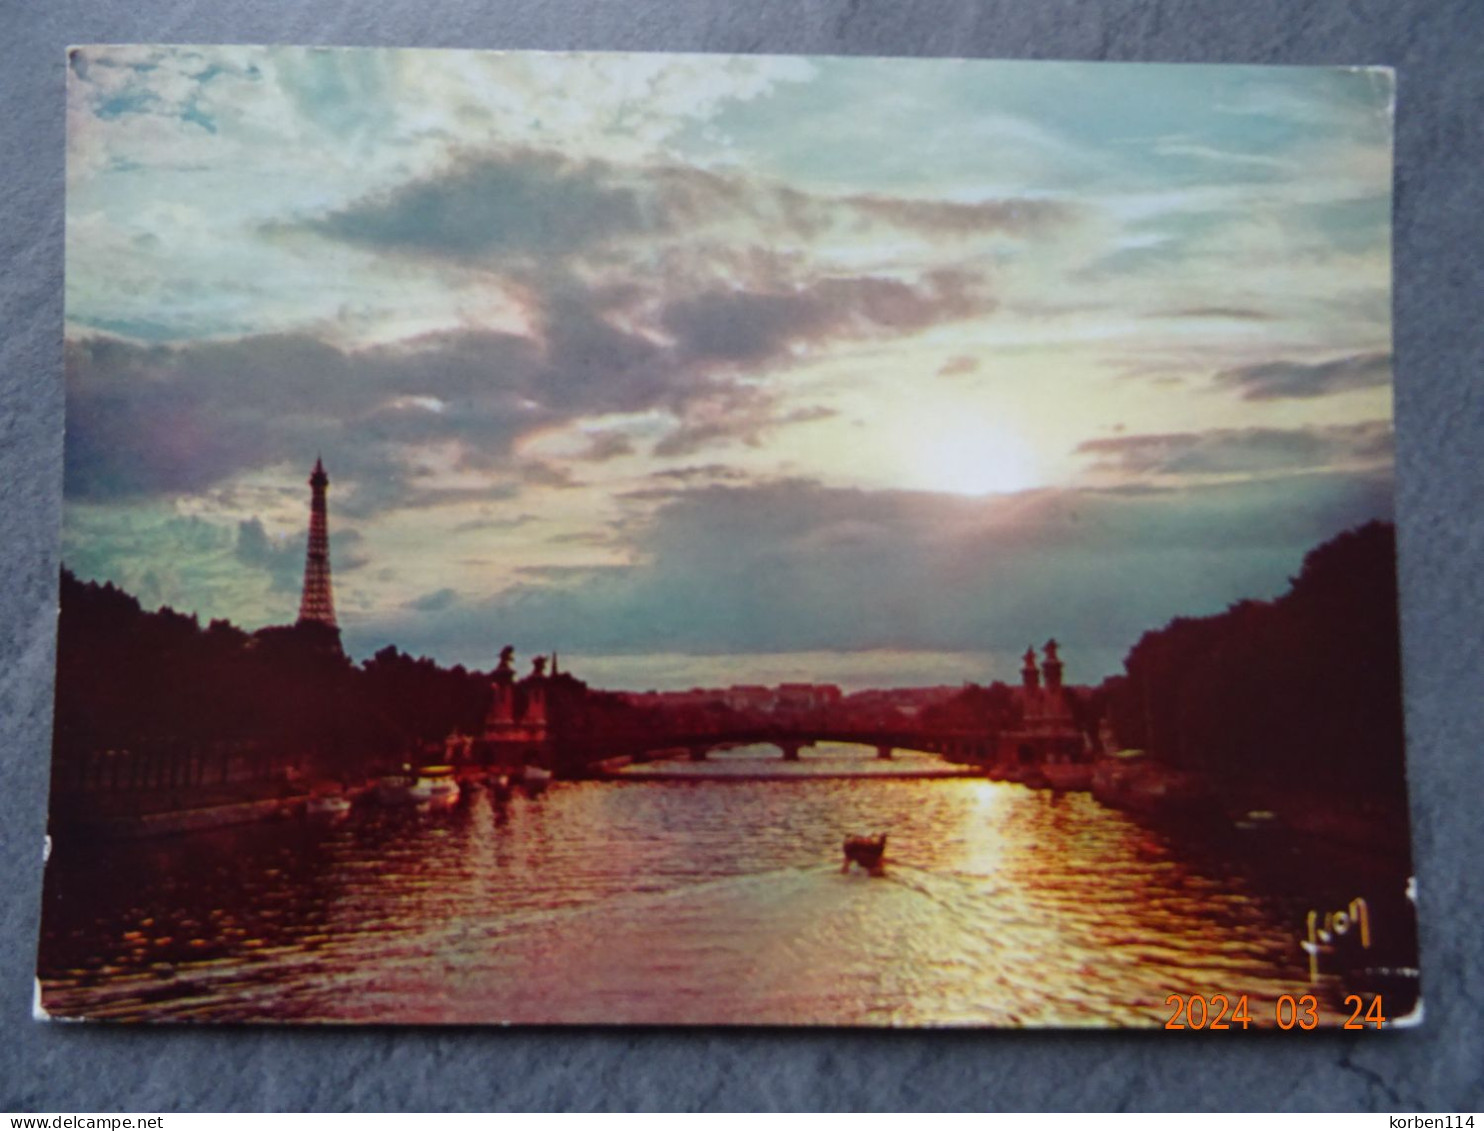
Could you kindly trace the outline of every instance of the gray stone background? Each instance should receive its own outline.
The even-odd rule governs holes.
[[[760,0],[384,0],[372,5],[339,0],[132,0],[129,4],[0,0],[0,624],[0,1111],[581,1109],[1306,1109],[1469,1110],[1484,1107],[1484,823],[1480,819],[1484,697],[1480,696],[1484,487],[1476,454],[1484,438],[1484,246],[1484,5],[1474,0]],[[635,1029],[349,1029],[118,1027],[34,1023],[30,1018],[52,697],[63,403],[61,368],[65,45],[110,42],[262,42],[488,48],[663,50],[1319,64],[1387,64],[1399,69],[1395,234],[1396,402],[1409,768],[1420,890],[1426,1023],[1392,1034],[899,1032]]]

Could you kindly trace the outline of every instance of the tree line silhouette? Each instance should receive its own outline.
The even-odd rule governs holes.
[[[202,627],[197,618],[171,610],[144,611],[136,598],[110,583],[84,582],[62,570],[52,780],[63,792],[83,779],[86,764],[101,751],[127,751],[134,757],[256,760],[265,766],[295,765],[313,776],[356,778],[405,761],[434,760],[451,731],[479,734],[489,705],[492,673],[410,656],[389,645],[358,666],[341,651],[336,631],[312,622],[248,632],[220,618]],[[631,728],[635,709],[614,695],[591,690],[582,680],[565,673],[544,677],[556,734],[600,732],[604,727]]]
[[[1303,788],[1405,805],[1394,527],[1375,522],[1335,537],[1309,553],[1287,592],[1272,601],[1240,601],[1216,616],[1178,619],[1141,637],[1126,657],[1124,674],[1068,696],[1076,724],[1092,739],[1106,715],[1121,745],[1142,748],[1168,764],[1203,774],[1217,787]],[[82,582],[64,568],[61,582],[54,781],[76,781],[86,760],[101,750],[234,751],[238,757],[294,760],[323,775],[354,777],[402,760],[433,754],[451,731],[479,734],[489,705],[491,673],[409,656],[389,645],[358,666],[343,654],[333,630],[311,623],[247,632],[221,619],[207,624],[167,608],[151,612],[111,583]],[[604,737],[640,734],[672,724],[565,673],[545,678],[554,738],[598,751]],[[924,713],[924,722],[949,728],[994,730],[1018,724],[1016,698],[1011,687],[972,687]]]
[[[1216,616],[1182,617],[1143,635],[1125,658],[1125,672],[1093,688],[1067,689],[1067,701],[1075,724],[1093,741],[1106,717],[1120,746],[1144,750],[1169,766],[1200,773],[1217,788],[1273,796],[1283,791],[1321,792],[1403,811],[1405,803],[1400,653],[1394,525],[1377,521],[1339,535],[1310,551],[1286,593],[1271,601],[1243,600]],[[949,729],[1013,729],[1021,725],[1021,704],[1014,689],[999,681],[986,686],[971,685],[952,698],[923,712],[924,723]]]
[[[1144,748],[1171,764],[1202,773],[1217,784],[1286,787],[1405,804],[1403,712],[1394,526],[1377,521],[1341,534],[1309,552],[1286,593],[1271,601],[1240,601],[1218,616],[1179,619],[1140,638],[1125,660],[1126,675],[1108,680],[1103,689],[1114,730],[1126,745]]]

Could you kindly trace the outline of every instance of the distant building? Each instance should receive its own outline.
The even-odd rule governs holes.
[[[864,722],[875,719],[884,722],[914,718],[928,707],[948,701],[961,692],[961,687],[941,685],[943,686],[878,689],[871,689],[855,692],[843,698],[841,705],[852,717]]]
[[[843,697],[839,686],[828,684],[824,685],[803,683],[783,683],[777,688],[775,710],[798,712],[822,710],[838,705]]]
[[[693,688],[682,691],[648,691],[641,693],[624,693],[623,698],[630,704],[639,707],[670,709],[724,707],[741,713],[778,712],[799,713],[824,709],[838,705],[843,699],[840,687],[829,684],[785,683],[773,688],[757,685],[736,685],[726,688]]]
[[[722,701],[728,708],[741,712],[768,712],[774,709],[776,702],[776,693],[770,688],[760,685],[734,685],[723,692]]]

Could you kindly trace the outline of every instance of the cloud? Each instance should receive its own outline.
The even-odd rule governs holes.
[[[1392,380],[1392,358],[1389,353],[1374,352],[1357,354],[1320,363],[1307,363],[1283,360],[1234,368],[1217,373],[1213,381],[1219,387],[1238,391],[1244,400],[1257,401],[1291,398],[1312,398],[1359,389],[1387,386]]]
[[[682,412],[691,397],[714,397],[720,388],[642,341],[608,326],[569,295],[567,318],[543,342],[483,330],[441,334],[357,350],[335,347],[308,334],[252,336],[233,340],[150,346],[97,336],[67,341],[68,437],[65,459],[67,496],[74,501],[196,495],[248,471],[307,462],[322,451],[336,483],[354,488],[340,500],[344,513],[362,515],[447,497],[508,498],[524,481],[551,483],[570,477],[560,468],[519,467],[512,452],[519,437],[561,421],[660,404]],[[417,470],[430,451],[446,447],[466,470],[487,472],[482,483],[448,486]]]
[[[539,516],[529,513],[526,513],[507,518],[480,518],[459,523],[451,528],[451,534],[516,529],[540,521]]]
[[[1144,631],[1177,616],[1216,612],[1235,600],[1280,593],[1310,547],[1331,534],[1390,512],[1390,477],[1380,474],[1291,475],[1266,481],[1147,491],[1050,490],[979,499],[906,492],[833,489],[804,480],[698,488],[671,496],[644,530],[630,534],[637,564],[613,568],[563,567],[527,569],[524,582],[491,601],[461,607],[458,615],[382,624],[380,632],[420,648],[435,640],[454,654],[479,647],[495,630],[521,647],[604,654],[657,651],[706,654],[891,649],[990,651],[1020,647],[1053,633],[1077,650],[1119,656]],[[1093,680],[1104,673],[1075,669],[1072,678]]]
[[[616,534],[608,530],[587,530],[553,534],[545,539],[546,543],[552,545],[577,545],[603,547],[613,547],[621,544]]]
[[[1275,320],[1273,314],[1252,307],[1232,306],[1206,306],[1202,307],[1187,307],[1176,309],[1153,312],[1145,316],[1151,318],[1161,318],[1240,321],[1245,322],[1265,322]]]
[[[582,565],[574,566],[547,564],[543,565],[517,567],[514,571],[517,575],[545,581],[556,581],[560,582],[585,581],[604,576],[614,576],[629,573],[633,567],[622,564]]]
[[[1340,467],[1390,466],[1394,460],[1393,431],[1389,421],[1373,421],[1355,425],[1310,427],[1291,429],[1269,428],[1218,429],[1200,432],[1129,435],[1085,441],[1077,446],[1075,453],[1093,458],[1090,471],[1135,476],[1198,476],[1290,472]]]
[[[416,612],[433,613],[442,611],[449,608],[458,602],[458,595],[454,589],[445,587],[422,595],[406,602],[404,608]]]
[[[899,228],[918,229],[946,236],[960,236],[991,232],[1003,232],[1021,235],[1040,235],[1072,222],[1077,215],[1075,207],[1061,201],[1031,198],[960,202],[866,195],[846,197],[843,203],[850,209],[870,218]]]
[[[594,252],[632,241],[692,240],[705,231],[727,227],[751,229],[761,245],[772,234],[810,241],[834,230],[855,231],[875,226],[944,240],[995,234],[1021,238],[1041,237],[1074,223],[1079,213],[1072,205],[1050,199],[1009,197],[964,202],[873,194],[831,195],[807,192],[778,181],[677,163],[621,163],[594,157],[577,160],[555,149],[512,145],[454,153],[441,167],[317,216],[265,224],[264,232],[274,237],[302,232],[379,251],[461,263],[492,262],[511,256],[557,258]]]
[[[981,277],[964,271],[944,270],[931,273],[915,286],[894,278],[869,276],[824,278],[791,290],[768,292],[713,289],[694,297],[675,300],[666,306],[661,322],[685,356],[701,360],[754,364],[786,354],[793,347],[830,338],[910,333],[937,323],[989,312],[995,305]]]
[[[462,260],[506,254],[564,255],[624,235],[641,234],[652,228],[635,189],[608,183],[611,167],[595,161],[578,162],[551,152],[515,149],[503,153],[466,156],[435,176],[415,180],[304,223],[306,230],[340,241],[397,252],[414,252]]]
[[[244,472],[284,464],[307,464],[315,451],[324,453],[336,482],[356,485],[347,513],[385,509],[421,492],[405,454],[437,440],[474,440],[504,452],[518,434],[548,416],[527,394],[541,372],[528,343],[488,334],[363,351],[342,351],[308,335],[274,335],[172,346],[147,346],[96,337],[67,342],[68,432],[65,460],[67,495],[77,501],[199,494]],[[408,397],[433,396],[459,409],[446,415],[408,406]]]
[[[835,410],[817,405],[788,409],[781,394],[773,389],[739,383],[715,389],[712,395],[695,397],[686,404],[679,415],[679,426],[654,444],[651,454],[662,459],[692,455],[708,447],[727,442],[739,442],[752,447],[759,446],[768,432],[784,426],[814,422],[836,416]]]
[[[747,474],[739,469],[722,464],[695,465],[653,472],[649,478],[663,481],[667,480],[688,483],[699,480],[723,481],[728,480],[739,480],[747,478]]]
[[[583,485],[565,467],[542,461],[536,461],[523,465],[519,471],[524,482],[537,486],[561,489],[572,489]]]
[[[444,499],[508,497],[523,484],[558,486],[574,483],[570,470],[557,464],[520,466],[514,455],[519,439],[548,427],[606,415],[656,411],[675,424],[654,450],[661,456],[687,455],[715,443],[755,443],[771,428],[823,419],[825,406],[790,404],[784,389],[735,370],[788,366],[795,351],[838,339],[900,335],[993,306],[976,275],[940,270],[914,284],[878,277],[830,277],[786,292],[714,291],[667,303],[656,316],[670,340],[636,326],[621,327],[609,310],[614,294],[564,278],[549,278],[535,295],[540,319],[533,336],[477,329],[433,333],[359,349],[333,345],[310,333],[271,334],[170,345],[148,345],[99,336],[70,339],[66,346],[69,432],[66,454],[67,497],[96,500],[198,494],[245,472],[306,461],[315,450],[324,453],[338,482],[354,487],[340,502],[355,517]],[[464,471],[486,473],[483,482],[452,484],[418,470],[439,447]],[[631,453],[634,441],[617,431],[599,431],[577,461],[601,461]]]
[[[270,538],[260,520],[256,517],[239,523],[234,551],[238,560],[248,566],[265,570],[271,576],[273,589],[282,592],[290,592],[300,588],[304,567],[304,541],[301,537],[287,541],[276,541]]]
[[[612,430],[594,433],[590,436],[588,446],[578,457],[584,461],[595,462],[605,462],[612,459],[633,454],[636,450],[631,437],[621,431]]]
[[[247,566],[266,572],[271,580],[271,587],[276,592],[297,592],[301,589],[305,565],[306,533],[299,533],[287,538],[275,538],[269,535],[260,519],[254,518],[238,522],[233,551],[236,560]],[[361,532],[354,528],[335,526],[330,533],[330,558],[333,575],[341,575],[351,573],[367,565],[369,560],[358,548],[364,539]]]

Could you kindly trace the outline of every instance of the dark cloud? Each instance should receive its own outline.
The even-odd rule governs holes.
[[[523,481],[533,486],[566,489],[576,488],[583,485],[567,468],[545,462],[537,461],[523,465],[520,470]]]
[[[699,480],[720,481],[729,480],[734,481],[747,478],[747,474],[741,470],[724,464],[713,463],[704,465],[695,465],[650,473],[650,478],[660,480],[670,480],[685,483],[693,482]]]
[[[668,306],[663,319],[663,327],[678,339],[682,349],[695,358],[744,363],[761,362],[786,349],[794,341],[820,335],[838,323],[840,313],[828,310],[818,298],[808,292],[769,294],[718,290],[689,299],[676,300]]]
[[[307,335],[277,335],[169,346],[91,337],[67,342],[68,440],[65,459],[68,498],[91,501],[196,494],[220,487],[239,473],[289,462],[308,466],[316,452],[325,457],[341,513],[358,517],[442,501],[508,499],[525,484],[560,486],[577,482],[561,464],[523,465],[514,456],[515,441],[533,432],[593,415],[660,410],[681,422],[664,449],[675,455],[736,438],[754,443],[766,428],[821,418],[819,406],[787,406],[779,389],[765,389],[753,379],[710,372],[711,361],[613,327],[579,289],[563,286],[549,296],[544,340],[477,331],[441,333],[362,350],[341,350]],[[423,446],[456,443],[462,467],[491,474],[491,486],[460,490],[436,489],[415,455]],[[604,460],[630,453],[634,442],[619,431],[598,433],[578,460]],[[751,350],[759,358],[787,344],[771,339]]]
[[[412,611],[429,613],[438,612],[449,608],[458,602],[458,595],[454,589],[445,587],[422,595],[406,602],[404,608]]]
[[[1268,312],[1249,307],[1227,306],[1200,306],[1153,312],[1145,317],[1151,318],[1204,319],[1262,322],[1274,320],[1275,316]]]
[[[554,565],[517,566],[513,572],[519,576],[548,581],[566,582],[575,581],[583,581],[606,575],[611,576],[630,572],[633,567],[625,565],[590,565],[576,566]]]
[[[412,252],[462,260],[512,253],[562,255],[615,237],[653,229],[635,189],[612,182],[613,168],[598,162],[576,162],[550,151],[513,150],[501,153],[466,155],[439,173],[400,186],[305,223],[306,230],[341,241],[396,252]]]
[[[237,560],[248,566],[265,571],[270,577],[273,590],[279,592],[296,592],[301,589],[305,564],[307,533],[300,533],[288,538],[276,539],[268,535],[260,520],[255,517],[238,523],[233,552]],[[333,574],[344,574],[354,572],[368,564],[369,559],[357,549],[362,540],[361,532],[353,528],[332,528],[330,536],[330,557]]]
[[[482,518],[459,523],[452,528],[452,533],[461,533],[516,529],[541,520],[538,515],[527,513],[508,518]]]
[[[70,497],[88,499],[124,496],[199,492],[240,471],[274,462],[303,432],[303,419],[344,410],[348,370],[339,352],[304,336],[262,336],[248,346],[207,342],[193,347],[142,346],[98,337],[66,344],[67,409],[66,486]],[[277,422],[264,406],[284,403],[291,391],[300,415]],[[305,373],[322,378],[291,390],[290,383]]]
[[[406,457],[421,444],[458,442],[467,467],[507,474],[507,482],[462,497],[507,498],[524,481],[511,453],[518,437],[589,414],[669,406],[682,410],[690,397],[710,395],[711,383],[634,338],[602,325],[595,313],[569,310],[544,344],[509,335],[473,331],[433,335],[364,350],[340,350],[306,335],[264,336],[172,346],[146,346],[100,337],[67,342],[68,440],[65,459],[67,497],[83,501],[201,493],[249,470],[296,462],[308,467],[317,451],[325,457],[342,513],[361,515],[452,498],[459,493],[431,489]]]
[[[632,544],[642,565],[594,570],[579,566],[536,570],[498,599],[439,618],[384,626],[385,633],[417,647],[473,648],[497,631],[525,650],[558,648],[610,654],[656,650],[725,653],[884,648],[1004,651],[1056,634],[1074,658],[1080,648],[1118,656],[1146,630],[1177,616],[1215,612],[1237,599],[1271,596],[1282,590],[1310,547],[1341,530],[1390,513],[1390,476],[1303,474],[1255,482],[1151,491],[1051,490],[979,499],[905,492],[830,489],[805,480],[702,488],[672,495]],[[1074,680],[1104,675],[1079,669],[1071,659]]]
[[[1063,202],[1041,199],[1007,199],[965,203],[867,195],[845,197],[845,205],[869,218],[903,228],[912,228],[949,236],[963,236],[992,231],[1006,232],[1018,235],[1035,235],[1066,224],[1075,217],[1075,209]]]
[[[315,452],[324,454],[335,482],[354,481],[357,490],[347,502],[360,514],[403,504],[416,489],[397,456],[406,446],[442,439],[464,439],[486,451],[506,452],[516,437],[559,416],[531,397],[541,389],[544,366],[530,342],[505,335],[463,333],[360,351],[343,351],[307,335],[273,335],[173,346],[146,346],[98,337],[69,341],[66,348],[68,435],[65,463],[68,498],[92,500],[199,493],[248,470],[294,461],[308,467]],[[417,406],[415,398],[444,406],[442,413]]]
[[[1373,421],[1355,425],[1288,429],[1266,428],[1220,429],[1198,432],[1130,435],[1084,441],[1074,450],[1093,459],[1091,470],[1130,475],[1207,475],[1284,472],[1362,465],[1389,465],[1394,459],[1392,425],[1387,421]]]
[[[509,256],[555,257],[599,251],[618,242],[677,235],[688,236],[708,226],[747,222],[760,230],[809,240],[835,227],[887,226],[949,239],[996,231],[1019,237],[1035,237],[1073,221],[1077,211],[1066,203],[1042,199],[1011,198],[963,202],[871,195],[832,197],[806,193],[774,181],[671,164],[625,166],[596,159],[577,161],[555,151],[524,147],[460,153],[442,169],[318,217],[266,229],[274,236],[300,231],[381,251],[462,262]]]
[[[1247,366],[1218,372],[1214,379],[1218,387],[1235,390],[1246,400],[1268,400],[1288,398],[1311,398],[1358,389],[1386,386],[1392,381],[1392,358],[1389,353],[1374,352],[1358,354],[1321,363],[1307,363],[1285,360]]]
[[[591,434],[587,447],[578,458],[591,462],[605,462],[612,459],[633,454],[636,450],[631,437],[621,431],[608,431]]]
[[[822,405],[802,406],[802,407],[789,411],[778,418],[777,423],[782,424],[798,424],[815,422],[833,418],[839,415],[838,411]]]
[[[619,544],[617,536],[612,532],[599,530],[597,531],[580,531],[563,533],[552,535],[545,539],[547,544],[558,545],[582,545],[587,546],[610,547]]]
[[[273,588],[278,591],[292,591],[301,585],[305,560],[305,542],[304,538],[282,541],[271,540],[259,519],[255,518],[239,523],[234,552],[238,560],[247,565],[267,571],[271,575]]]
[[[758,444],[770,429],[822,419],[827,409],[792,404],[767,375],[835,342],[899,337],[996,308],[985,278],[977,272],[948,268],[913,278],[812,275],[806,257],[739,242],[691,240],[692,226],[747,215],[768,231],[836,224],[841,209],[871,221],[956,231],[973,225],[1028,232],[1058,220],[1058,209],[1031,202],[952,204],[870,197],[829,200],[748,179],[674,167],[635,170],[526,149],[459,157],[443,171],[298,225],[298,231],[395,252],[447,259],[490,258],[523,295],[532,328],[529,335],[463,329],[357,349],[340,348],[305,331],[153,346],[98,335],[67,342],[67,497],[93,501],[201,494],[245,472],[326,457],[341,513],[356,517],[444,501],[509,497],[526,486],[576,483],[566,466],[522,467],[514,452],[521,437],[596,415],[656,412],[679,423],[653,446],[654,455],[679,456],[733,443]],[[670,230],[682,237],[632,266],[610,247],[603,271],[577,270],[577,259],[618,239]],[[488,473],[487,487],[446,490],[419,465],[432,445],[455,451],[460,470]],[[632,453],[635,440],[609,431],[567,462],[600,461]]]
[[[654,450],[673,457],[735,442],[757,444],[768,429],[822,418],[823,408],[790,404],[765,375],[833,342],[898,337],[995,309],[983,275],[955,268],[913,278],[813,275],[807,256],[776,251],[767,241],[785,227],[797,234],[838,223],[841,209],[873,222],[956,230],[975,225],[1029,232],[1057,219],[1057,209],[1032,202],[949,204],[871,197],[828,200],[750,179],[676,167],[633,169],[525,149],[461,156],[443,171],[298,225],[296,231],[402,254],[490,263],[521,292],[533,330],[527,335],[467,329],[429,334],[386,345],[347,350],[304,331],[155,346],[96,335],[67,342],[67,497],[91,501],[201,494],[253,469],[309,463],[317,451],[329,462],[343,513],[358,516],[452,499],[504,497],[533,482],[554,485],[571,480],[564,466],[522,471],[513,453],[520,437],[591,416],[656,411],[679,422]],[[490,487],[448,492],[417,471],[418,452],[432,445],[455,445],[463,469],[490,473]],[[757,243],[693,238],[694,227],[743,216],[757,221]],[[630,453],[634,440],[609,432],[575,460],[605,460]],[[630,264],[614,241],[643,236],[643,259]],[[651,237],[664,230],[679,237],[658,248]]]
[[[760,443],[762,434],[775,420],[778,401],[776,394],[755,386],[737,385],[718,390],[710,397],[696,399],[686,406],[680,426],[655,444],[651,452],[655,457],[668,458],[690,455],[719,442],[736,440],[754,446]]]
[[[822,406],[804,406],[794,409],[784,408],[782,396],[774,389],[742,384],[717,388],[710,396],[697,396],[685,405],[680,414],[681,426],[654,444],[652,455],[663,458],[691,455],[709,446],[724,442],[739,442],[751,446],[759,446],[765,433],[784,426],[814,422],[836,415],[835,410]]]
[[[666,306],[661,321],[683,355],[700,360],[755,364],[787,355],[793,347],[834,338],[910,333],[934,324],[989,312],[995,305],[981,277],[964,271],[932,272],[915,286],[897,279],[871,276],[823,278],[793,289],[769,292],[717,288],[690,298],[674,300]]]

